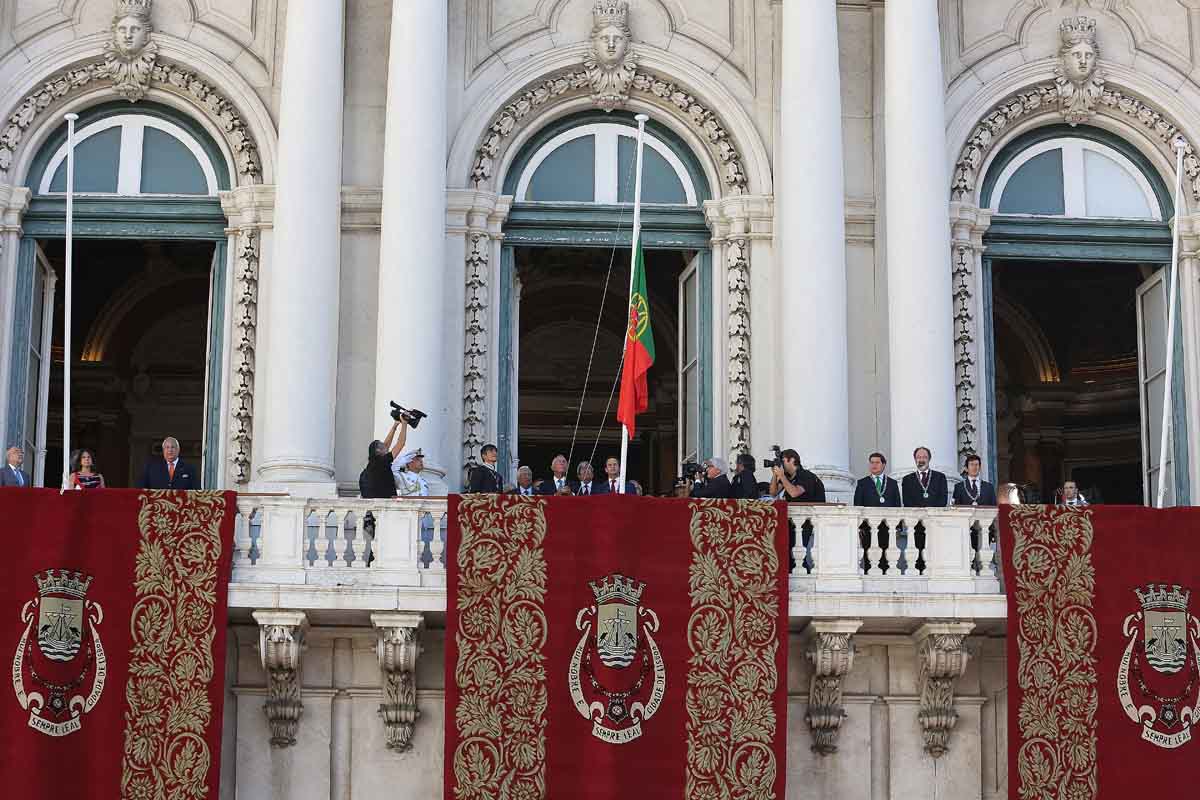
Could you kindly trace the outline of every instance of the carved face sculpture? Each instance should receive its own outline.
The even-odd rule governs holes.
[[[132,59],[138,55],[148,42],[149,32],[147,24],[137,16],[127,15],[115,21],[113,28],[113,43],[118,53],[125,58]]]
[[[1096,66],[1096,52],[1092,44],[1086,41],[1081,41],[1076,43],[1064,52],[1062,60],[1064,73],[1073,83],[1080,84],[1087,82],[1091,78]]]
[[[628,48],[628,38],[626,32],[620,27],[614,24],[606,24],[595,30],[592,37],[592,42],[597,61],[605,67],[614,68],[620,65],[624,59]]]

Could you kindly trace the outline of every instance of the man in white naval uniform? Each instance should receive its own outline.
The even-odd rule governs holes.
[[[428,497],[430,492],[429,482],[421,475],[424,465],[422,450],[418,449],[403,453],[393,461],[392,469],[399,497]],[[434,535],[434,521],[431,513],[421,513],[420,518],[420,559],[427,567],[432,560],[432,549],[426,555],[426,548],[430,548]]]

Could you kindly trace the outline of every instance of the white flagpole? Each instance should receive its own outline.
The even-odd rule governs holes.
[[[1161,509],[1164,505],[1167,484],[1166,467],[1171,418],[1175,317],[1179,263],[1180,226],[1182,213],[1183,165],[1184,153],[1187,143],[1181,136],[1175,140],[1176,157],[1175,216],[1173,227],[1173,237],[1167,317],[1167,328],[1162,417],[1156,507]]]
[[[631,266],[629,284],[626,321],[628,327],[628,311],[632,306],[632,298],[637,254],[640,241],[640,226],[643,147],[645,124],[649,118],[647,114],[639,114],[634,117],[638,124],[638,129],[632,237]],[[624,495],[626,484],[628,443],[629,439],[628,428],[623,422],[620,458],[620,471],[618,492]]]
[[[63,450],[63,467],[61,492],[69,489],[70,461],[71,355],[72,351],[71,342],[73,257],[73,211],[75,124],[78,118],[78,114],[68,113],[65,117],[68,127],[67,150],[65,245],[64,326]]]

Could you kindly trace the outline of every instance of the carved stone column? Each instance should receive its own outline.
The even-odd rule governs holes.
[[[371,619],[378,632],[377,655],[381,671],[384,700],[378,710],[384,721],[388,749],[403,753],[411,749],[416,720],[421,715],[416,703],[415,666],[422,649],[419,639],[424,620],[420,613],[381,612],[372,614]]]
[[[805,717],[813,737],[812,751],[826,756],[837,751],[837,739],[841,724],[846,715],[842,702],[843,679],[852,669],[855,651],[853,635],[863,624],[861,620],[813,620],[804,631],[807,638],[805,656],[813,667],[808,706]]]
[[[298,725],[303,709],[301,698],[301,660],[304,647],[304,631],[307,625],[306,614],[300,611],[255,610],[252,615],[259,626],[259,649],[261,661],[268,678],[268,696],[264,707],[271,733],[270,743],[276,747],[287,747],[295,744]]]
[[[920,709],[917,717],[925,740],[924,750],[936,759],[947,752],[949,736],[959,717],[954,707],[954,683],[966,670],[969,654],[964,644],[966,637],[975,626],[973,622],[931,622],[921,626],[912,636],[916,644],[919,675]]]
[[[985,399],[980,385],[982,305],[981,295],[983,236],[990,224],[991,212],[963,202],[951,202],[950,207],[954,353],[955,363],[956,426],[958,466],[962,466],[966,455],[972,453],[985,456],[987,438],[985,429]]]

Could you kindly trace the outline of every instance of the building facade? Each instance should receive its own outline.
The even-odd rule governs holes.
[[[681,461],[793,446],[842,501],[877,449],[897,474],[910,470],[919,445],[952,477],[977,452],[989,480],[1021,483],[1032,500],[1073,479],[1096,500],[1148,503],[1165,483],[1168,502],[1189,503],[1200,476],[1200,261],[1200,4],[1181,0],[160,0],[5,0],[0,18],[0,440],[22,446],[38,481],[58,483],[64,358],[72,361],[72,442],[94,448],[111,486],[126,485],[165,434],[176,435],[210,487],[289,497],[245,502],[235,585],[223,797],[441,796],[440,542],[402,526],[445,505],[398,504],[395,524],[406,551],[366,578],[345,551],[367,508],[353,503],[365,445],[385,433],[389,400],[428,412],[407,442],[422,448],[435,495],[456,490],[483,443],[497,443],[508,479],[523,462],[542,475],[554,453],[603,458],[619,442],[610,407],[624,333],[638,113],[645,115],[642,230],[657,351],[646,423],[631,447],[630,474],[652,492],[668,491]],[[829,514],[808,520],[830,544],[812,574],[794,574],[789,797],[919,797],[936,780],[941,798],[1006,794],[1002,593],[969,529],[991,520],[945,511],[947,584],[918,575],[865,574],[831,544],[882,518]],[[946,754],[915,721],[931,673],[956,682],[959,722]],[[805,719],[816,668],[838,672],[838,703],[849,710],[835,753]],[[72,339],[63,339],[68,112],[76,121]],[[422,713],[409,751],[375,715],[381,696],[413,689]],[[300,727],[280,733],[292,690],[305,701]],[[1168,336],[1173,249],[1179,252],[1174,336]],[[415,659],[408,669],[382,668],[383,653]]]

